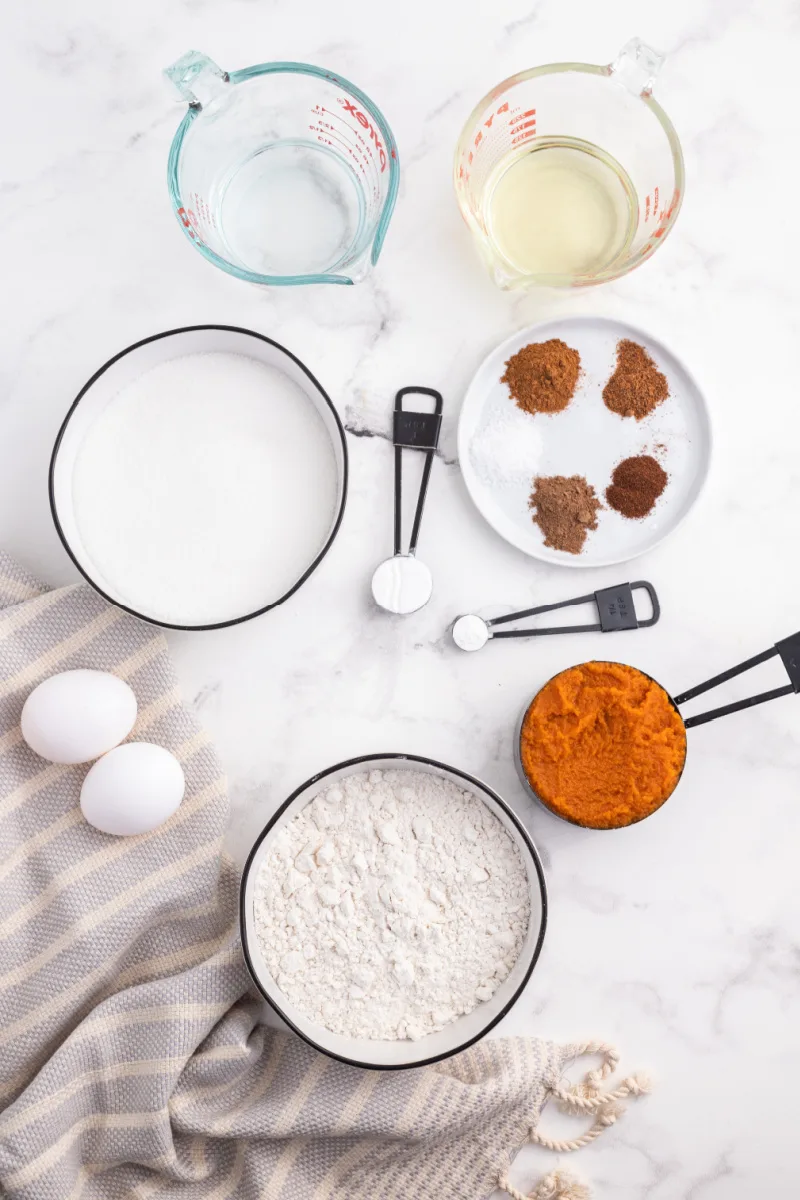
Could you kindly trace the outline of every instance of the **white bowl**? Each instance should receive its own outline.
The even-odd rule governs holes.
[[[104,598],[149,623],[163,627],[188,630],[221,628],[249,620],[286,601],[318,566],[332,544],[342,520],[347,495],[348,457],[344,430],[332,402],[316,379],[299,359],[268,337],[242,328],[219,325],[202,325],[176,329],[152,336],[130,346],[105,363],[84,386],[70,408],[57,437],[51,459],[49,485],[51,511],[58,535],[77,569]],[[297,385],[320,416],[329,436],[337,483],[335,509],[325,542],[283,595],[249,612],[232,611],[229,617],[206,624],[164,620],[153,612],[141,611],[127,604],[103,575],[100,565],[93,561],[82,540],[74,509],[72,482],[77,455],[89,428],[122,388],[151,369],[171,359],[212,352],[242,355],[279,370]]]
[[[536,848],[516,815],[495,792],[482,782],[457,769],[423,757],[393,753],[352,758],[314,776],[294,792],[278,810],[256,840],[244,867],[240,892],[240,932],[245,960],[257,988],[286,1023],[310,1045],[331,1057],[366,1069],[400,1069],[431,1064],[456,1054],[480,1039],[505,1016],[519,997],[538,960],[546,929],[547,899],[543,869]],[[531,912],[528,931],[519,957],[510,974],[487,1003],[482,1003],[441,1030],[418,1040],[377,1040],[352,1038],[330,1031],[309,1019],[282,993],[268,967],[256,936],[254,913],[254,891],[260,868],[278,832],[320,791],[338,779],[369,769],[389,769],[417,771],[441,776],[480,799],[500,821],[518,848],[529,880]]]

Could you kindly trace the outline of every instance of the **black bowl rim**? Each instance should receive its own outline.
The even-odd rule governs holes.
[[[257,838],[246,859],[241,876],[239,900],[239,920],[241,945],[247,968],[258,991],[287,1025],[305,1042],[320,1053],[349,1065],[369,1070],[384,1071],[413,1069],[434,1064],[462,1052],[486,1036],[507,1014],[520,997],[531,976],[541,954],[548,918],[548,899],[543,867],[537,850],[530,836],[518,817],[504,800],[483,781],[457,768],[425,756],[395,752],[386,752],[359,756],[340,762],[312,776],[292,792],[270,819]],[[517,989],[502,1010],[477,1034],[452,1049],[426,1059],[406,1064],[377,1064],[347,1057],[336,1053],[318,1043],[294,1024],[258,979],[249,951],[245,910],[246,887],[253,861],[260,846],[282,814],[303,791],[338,771],[368,764],[378,760],[418,763],[447,771],[488,794],[510,820],[526,844],[537,875],[541,904],[541,916],[539,932],[527,970]]]
[[[684,734],[686,732],[684,719],[673,697],[661,683],[642,669],[617,660],[599,659],[589,659],[562,669],[545,681],[523,708],[515,729],[514,738],[514,756],[520,780],[530,796],[552,816],[574,827],[595,832],[612,832],[633,827],[657,813],[673,796],[683,776],[688,754],[688,740],[685,748],[682,766],[672,789],[659,805],[648,813],[624,825],[616,826],[594,826],[577,821],[558,813],[540,797],[529,780],[522,764],[521,745],[521,736],[525,718],[541,691],[562,674],[586,663],[596,663],[601,665],[626,666],[642,675],[662,690],[684,725]]]
[[[67,554],[79,572],[95,591],[111,604],[152,626],[188,632],[217,630],[232,627],[260,616],[283,603],[295,593],[316,569],[329,551],[339,531],[344,514],[348,494],[349,458],[344,426],[328,394],[313,374],[298,357],[277,341],[254,330],[227,324],[206,323],[173,328],[147,337],[129,345],[106,361],[81,388],[71,405],[60,427],[51,454],[48,477],[48,490],[50,511],[57,534]],[[93,579],[76,558],[64,533],[58,516],[55,499],[55,470],[59,451],[69,423],[82,398],[102,375],[121,358],[152,342],[177,335],[206,330],[217,330],[245,335],[269,344],[283,353],[299,367],[312,383],[329,408],[339,434],[343,457],[341,498],[335,520],[327,540],[307,569],[288,591],[277,600],[250,613],[220,622],[189,625],[168,622],[146,615],[108,595]]]

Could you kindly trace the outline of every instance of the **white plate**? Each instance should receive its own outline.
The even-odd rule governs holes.
[[[707,405],[699,386],[682,362],[658,340],[627,323],[599,317],[565,317],[523,329],[498,346],[482,363],[467,390],[459,420],[458,449],[461,470],[472,499],[488,523],[506,540],[534,558],[570,567],[601,567],[625,562],[648,551],[675,530],[697,500],[707,476],[711,450],[711,431]],[[528,503],[534,475],[584,475],[602,502],[614,468],[624,458],[653,451],[660,444],[667,450],[656,455],[670,477],[666,488],[648,517],[631,521],[607,506],[598,513],[598,529],[589,532],[582,553],[574,555],[546,547],[540,528],[533,522]],[[550,415],[521,413],[501,379],[508,359],[525,345],[558,337],[580,353],[582,373],[574,398],[563,412]],[[533,423],[542,437],[538,460],[531,463],[530,476],[488,483],[475,471],[470,450],[488,421],[508,406]],[[601,393],[615,366],[617,341],[626,337],[643,346],[667,377],[670,395],[650,416],[640,421],[615,415],[604,404]]]

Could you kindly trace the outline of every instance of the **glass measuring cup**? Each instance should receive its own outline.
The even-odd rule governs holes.
[[[307,64],[283,62],[261,64],[233,72],[224,71],[206,56],[191,50],[164,72],[189,106],[173,140],[168,160],[168,185],[173,209],[186,236],[209,261],[238,278],[265,285],[320,283],[352,284],[361,279],[379,258],[399,187],[399,164],[393,135],[380,111],[361,91],[335,73]]]
[[[675,224],[684,191],[684,167],[680,144],[671,122],[650,94],[663,57],[635,38],[606,66],[572,63],[552,64],[521,72],[499,84],[480,101],[466,122],[455,151],[454,182],[459,207],[495,282],[502,288],[537,286],[574,287],[600,283],[623,276],[651,256]]]

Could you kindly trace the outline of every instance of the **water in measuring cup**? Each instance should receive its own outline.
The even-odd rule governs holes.
[[[488,233],[498,252],[515,268],[526,275],[582,276],[595,274],[607,267],[627,249],[636,228],[639,204],[631,181],[619,163],[590,142],[566,139],[545,139],[512,160],[503,159],[486,185]]]
[[[220,231],[232,260],[250,270],[265,275],[317,274],[333,271],[356,252],[364,227],[364,204],[362,190],[354,172],[341,157],[322,146],[300,140],[281,140],[261,147],[229,171],[220,189],[218,204]]]

